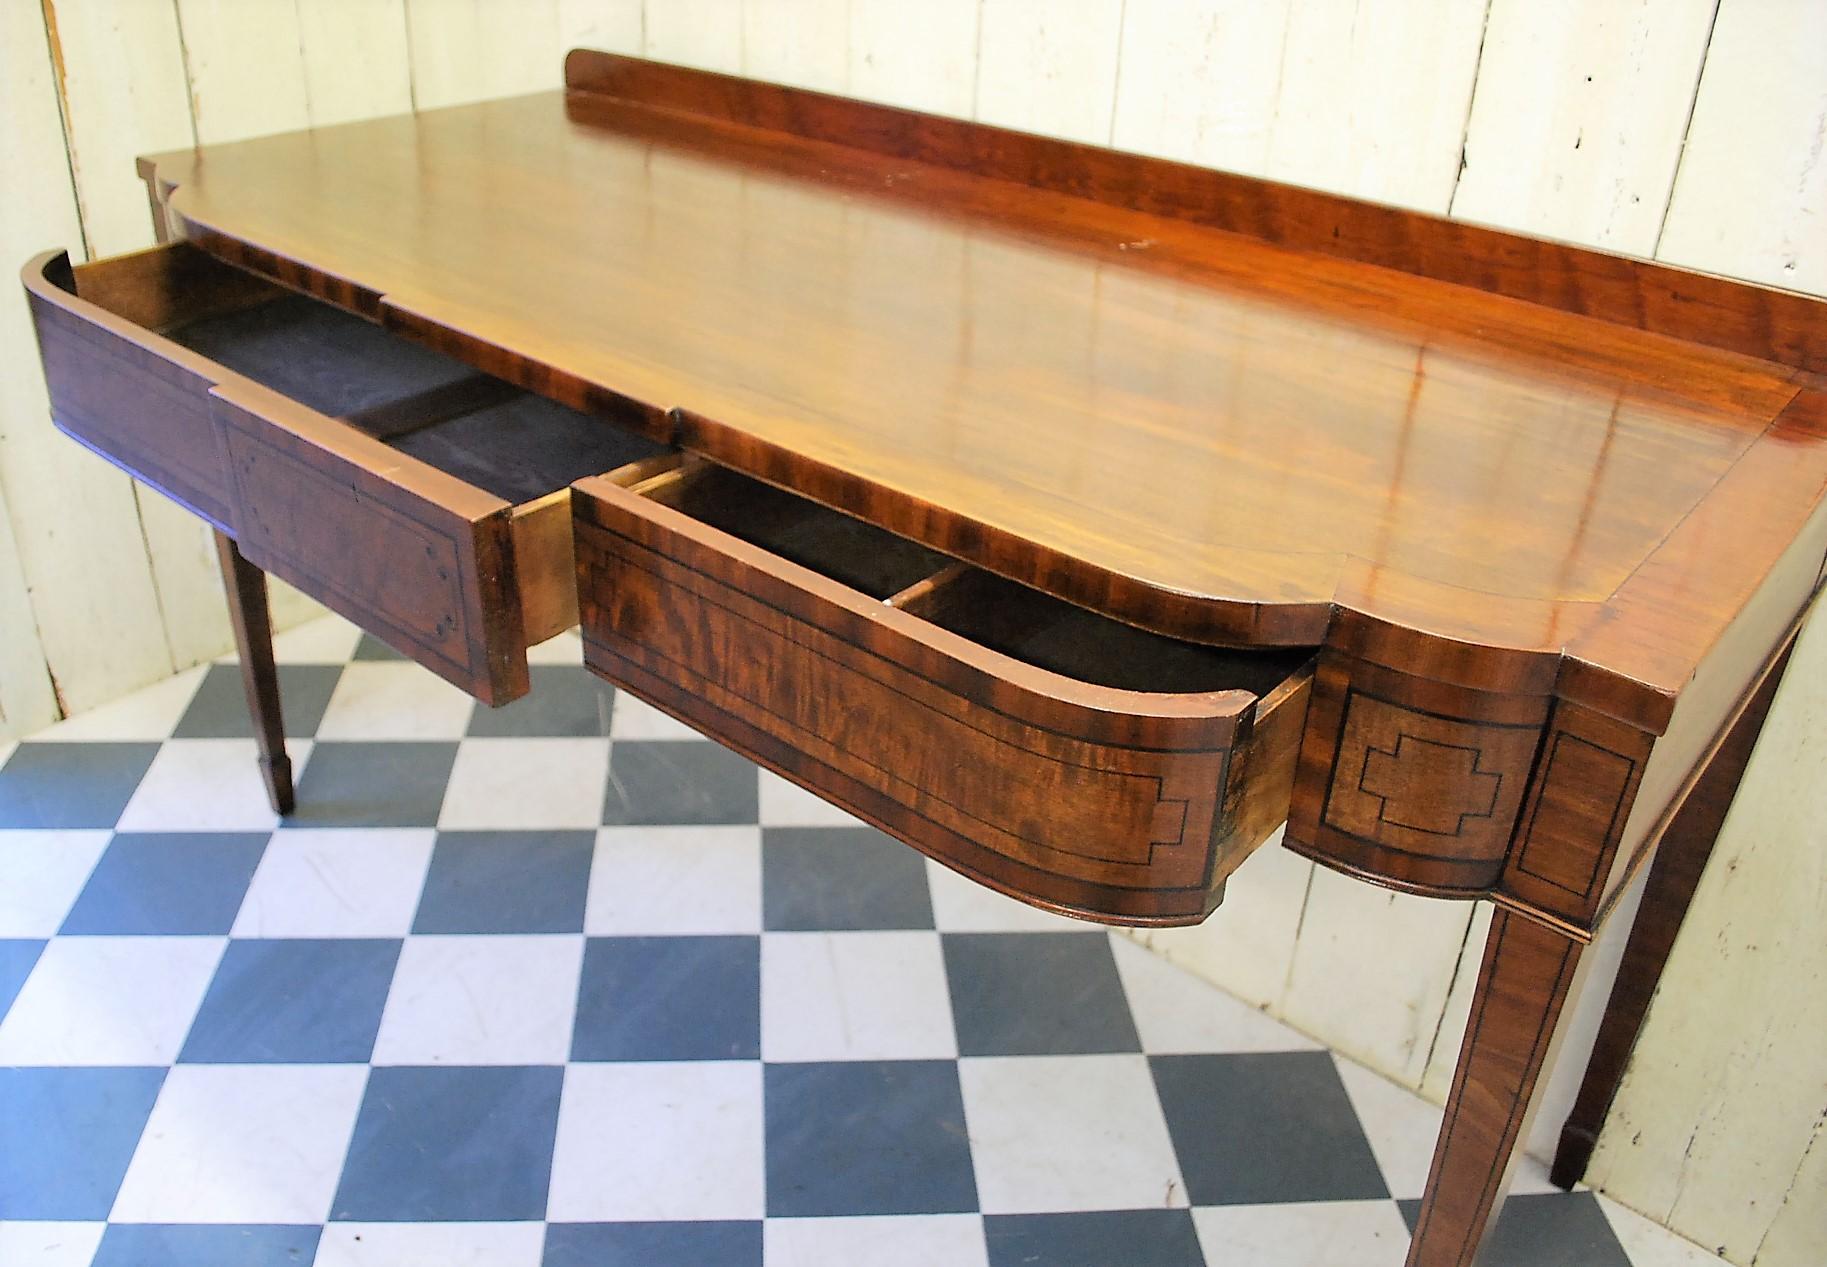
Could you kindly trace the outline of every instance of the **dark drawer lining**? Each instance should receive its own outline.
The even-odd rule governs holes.
[[[1006,656],[1078,681],[1137,692],[1192,693],[1239,689],[1264,697],[1312,658],[1315,648],[1234,649],[1189,642],[1146,631],[968,565],[845,514],[712,463],[696,460],[675,474],[636,488],[639,494]]]

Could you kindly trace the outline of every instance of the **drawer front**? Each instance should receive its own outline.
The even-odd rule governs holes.
[[[212,389],[209,400],[229,478],[230,520],[241,551],[252,563],[284,579],[490,705],[524,696],[528,688],[522,615],[514,576],[509,504],[397,453],[386,445],[254,384],[230,383]]]
[[[588,665],[615,683],[965,873],[1031,902],[1117,923],[1187,923],[1209,914],[1231,869],[1273,828],[1239,788],[1253,699],[1236,691],[1186,697],[1184,705],[1125,714],[1113,701],[1170,699],[1090,688],[1049,691],[1043,675],[603,480],[574,486],[580,612]]]
[[[222,528],[228,527],[227,481],[216,443],[207,394],[213,383],[207,362],[171,347],[169,355],[142,345],[146,331],[53,285],[47,278],[58,267],[68,273],[68,259],[60,254],[40,258],[27,267],[28,297],[38,336],[53,420],[60,429],[124,470]]]

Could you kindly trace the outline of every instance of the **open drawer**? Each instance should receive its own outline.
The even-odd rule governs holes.
[[[1286,818],[1311,674],[1309,650],[1235,651],[1177,641],[1122,624],[970,567],[825,507],[693,457],[675,469],[632,484],[589,478],[574,486],[578,589],[587,664],[622,687],[979,881],[1040,905],[1112,923],[1196,923],[1218,903],[1226,876]]]
[[[73,268],[60,252],[29,263],[25,279],[42,352],[54,421],[68,434],[229,533],[249,561],[291,583],[489,704],[503,703],[527,692],[526,648],[576,623],[569,483],[663,453],[664,446],[626,426],[579,413],[516,389],[357,317],[235,269],[182,242]]]

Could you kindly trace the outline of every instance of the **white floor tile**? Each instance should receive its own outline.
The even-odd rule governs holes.
[[[112,1222],[317,1223],[327,1218],[365,1085],[368,1070],[362,1065],[180,1065],[169,1071],[113,1207]]]
[[[1250,1267],[1401,1267],[1410,1241],[1406,1225],[1394,1201],[1350,1201],[1199,1208],[1192,1214],[1205,1259],[1210,1264],[1246,1264]]]
[[[373,1056],[375,1065],[433,1065],[562,1064],[568,1058],[583,950],[582,935],[413,936],[405,942],[382,1017]]]
[[[763,1058],[769,1062],[954,1058],[957,1050],[941,944],[936,932],[764,933],[761,955],[761,1038]]]
[[[864,824],[850,813],[763,767],[759,772],[759,823],[764,826],[858,826]]]
[[[113,835],[105,830],[35,831],[11,830],[0,833],[0,938],[48,938],[55,934]]]
[[[0,1263],[15,1264],[19,1267],[88,1267],[106,1227],[105,1223],[0,1221]]]
[[[1392,1197],[1399,1199],[1419,1198],[1423,1193],[1443,1115],[1442,1110],[1380,1075],[1336,1054],[1333,1059]]]
[[[574,628],[527,649],[528,664],[570,666],[581,665],[583,657],[581,635]]]
[[[1722,1260],[1710,1251],[1681,1237],[1647,1218],[1599,1194],[1598,1201],[1619,1242],[1635,1267],[1718,1267]]]
[[[66,937],[50,941],[0,1026],[0,1065],[165,1065],[175,1059],[226,945],[226,937]]]
[[[704,738],[697,731],[652,707],[625,690],[618,690],[615,695],[612,710],[611,737],[615,739],[640,740],[696,740]]]
[[[926,864],[936,927],[941,931],[956,932],[1087,931],[1095,926],[1087,922],[1051,913],[1007,897],[928,858]]]
[[[514,739],[467,739],[459,747],[438,824],[443,830],[593,829],[601,823],[608,768],[609,740],[601,738],[522,738]]]
[[[969,1058],[960,1061],[960,1079],[982,1210],[986,1214],[1185,1207],[1188,1199],[1145,1056],[1139,1054],[1059,1057]]]
[[[539,1267],[543,1251],[544,1225],[540,1223],[494,1223],[472,1222],[434,1224],[333,1222],[324,1227],[313,1267]]]
[[[469,695],[413,662],[365,661],[348,664],[339,678],[316,733],[318,738],[342,740],[432,740],[461,738],[467,728],[476,703]]]
[[[1122,934],[1111,936],[1112,950],[1144,1050],[1152,1054],[1223,1052],[1239,1053],[1320,1050],[1320,1045],[1247,1004],[1171,964]]]
[[[557,1131],[547,1216],[550,1221],[616,1221],[760,1218],[764,1211],[764,1133],[762,1067],[759,1062],[646,1063],[642,1064],[574,1064],[567,1069]]]
[[[170,735],[187,710],[208,666],[200,665],[182,671],[157,683],[58,723],[34,735],[34,741],[68,742],[87,741],[107,742],[160,741]]]
[[[769,1267],[933,1267],[987,1267],[988,1261],[981,1215],[946,1215],[773,1219],[764,1224],[764,1258]]]
[[[361,639],[362,630],[334,613],[326,613],[276,635],[273,641],[276,662],[293,664],[320,663],[340,664],[349,661]],[[231,655],[228,660],[232,662],[237,658]]]
[[[761,927],[761,840],[759,828],[743,826],[604,827],[598,834],[588,889],[585,928],[592,936],[700,933],[756,933]]]
[[[258,748],[253,739],[184,739],[165,742],[116,823],[120,831],[272,831],[279,821],[269,803],[258,763]],[[300,775],[311,751],[311,741],[288,740],[286,746],[296,776]]]
[[[232,931],[235,937],[402,937],[410,931],[437,834],[431,829],[282,829],[275,832],[259,864]]]

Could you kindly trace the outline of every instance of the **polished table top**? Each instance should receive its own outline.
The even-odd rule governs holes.
[[[1611,711],[1654,719],[1818,504],[1827,481],[1827,412],[1796,367],[1364,263],[1299,252],[1235,233],[885,154],[597,96],[556,92],[166,155],[155,168],[187,233],[246,244],[417,325],[661,411],[681,409],[706,449],[1014,576],[1144,625],[1207,641],[1319,643],[1338,609],[1402,632],[1496,650],[1462,675],[1468,685],[1553,690],[1562,655],[1598,669]]]

